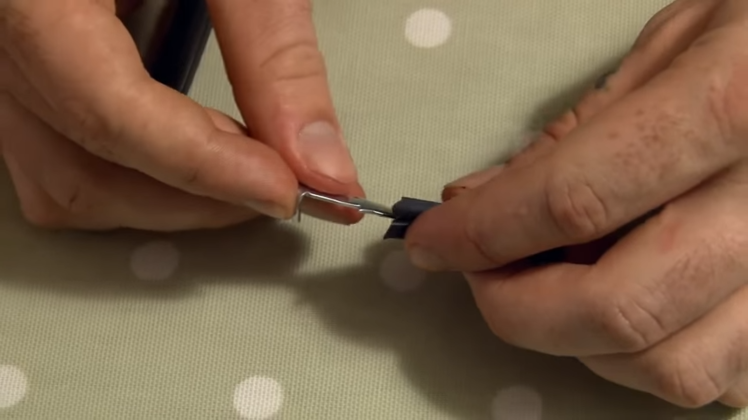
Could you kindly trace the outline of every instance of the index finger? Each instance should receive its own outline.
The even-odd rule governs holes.
[[[740,157],[738,135],[734,132],[725,104],[737,99],[734,95],[739,94],[734,78],[735,34],[720,34],[702,39],[698,48],[692,48],[647,84],[623,98],[574,131],[549,154],[528,165],[507,170],[488,183],[437,207],[421,216],[409,230],[407,245],[414,263],[426,269],[476,271],[497,267],[554,248],[584,243],[603,237],[699,184]]]
[[[18,100],[62,134],[103,158],[144,173],[164,183],[194,194],[249,206],[260,212],[277,217],[290,217],[294,211],[297,188],[296,178],[278,154],[269,147],[246,136],[219,130],[205,109],[190,99],[152,80],[143,66],[134,42],[111,8],[95,2],[81,1],[41,1],[37,2],[15,2],[13,15],[5,20],[3,31],[12,65],[16,66],[14,93]]]
[[[334,108],[327,77],[326,65],[318,44],[312,13],[311,0],[236,1],[232,0],[208,0],[207,4],[215,27],[215,33],[239,111],[255,137],[276,150],[293,171],[300,183],[317,190],[332,194],[357,197],[366,195],[358,180],[357,171],[346,143]],[[305,207],[305,213],[346,224],[358,222],[362,218],[359,213],[324,204],[316,207]]]

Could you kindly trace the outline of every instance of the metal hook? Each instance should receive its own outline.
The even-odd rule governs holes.
[[[395,217],[391,207],[380,204],[361,198],[330,195],[322,193],[312,190],[307,187],[301,187],[297,198],[296,209],[296,216],[299,222],[301,221],[301,205],[304,199],[307,198],[326,203],[354,209],[364,214],[370,214],[382,217],[394,219]]]

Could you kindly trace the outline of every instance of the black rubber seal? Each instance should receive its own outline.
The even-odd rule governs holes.
[[[441,203],[411,198],[404,197],[394,205],[392,209],[395,218],[388,229],[384,236],[384,240],[391,239],[404,239],[408,229],[413,222],[424,212],[433,208]]]

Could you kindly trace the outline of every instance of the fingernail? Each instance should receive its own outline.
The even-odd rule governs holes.
[[[342,183],[351,183],[357,181],[357,173],[350,154],[340,134],[330,123],[323,121],[317,121],[306,126],[299,132],[298,139],[299,151],[304,161],[310,170],[324,176]]]
[[[285,209],[278,205],[273,203],[261,201],[250,200],[245,202],[246,206],[260,213],[273,218],[280,219],[287,219],[291,217]]]
[[[409,250],[409,255],[411,260],[414,265],[422,269],[432,271],[442,271],[447,269],[447,264],[440,257],[420,247],[414,247]]]
[[[446,189],[453,189],[466,188],[470,189],[475,188],[487,182],[501,172],[505,166],[501,165],[484,170],[475,172],[452,182],[443,187]]]

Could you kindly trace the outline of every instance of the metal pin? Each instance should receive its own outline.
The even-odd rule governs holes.
[[[304,199],[310,199],[326,203],[354,209],[364,214],[370,214],[391,219],[395,218],[391,207],[376,203],[362,198],[337,196],[325,194],[317,191],[312,190],[306,187],[301,187],[298,196],[296,206],[296,215],[300,223],[301,219],[301,205]]]

